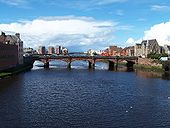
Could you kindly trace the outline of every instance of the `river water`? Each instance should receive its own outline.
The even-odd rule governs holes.
[[[75,62],[72,67],[73,69],[69,70],[63,67],[57,68],[53,65],[50,69],[46,69],[34,67],[31,71],[27,72],[8,78],[0,80],[0,128],[66,128],[70,127],[81,128],[133,128],[142,127],[140,128],[170,127],[170,82],[169,78],[164,75],[141,71],[130,72],[120,71],[108,71],[106,65],[96,67],[96,70],[89,70],[80,64],[77,67]]]

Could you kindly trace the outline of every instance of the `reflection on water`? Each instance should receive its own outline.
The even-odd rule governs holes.
[[[166,72],[162,74],[162,78],[166,80],[170,80],[170,72]]]
[[[161,78],[162,77],[162,73],[158,72],[153,72],[149,71],[151,72],[148,71],[136,70],[136,74],[139,76],[143,77],[144,78]]]
[[[137,70],[131,69],[127,69],[127,67],[123,65],[119,65],[117,70],[114,71],[119,72],[135,72],[136,74],[137,75],[144,78],[161,78],[163,79],[170,80],[170,73],[166,72],[165,73],[149,71]],[[88,61],[73,61],[71,64],[71,69],[88,69],[89,64]],[[67,63],[63,61],[59,60],[54,60],[56,61],[50,61],[50,66],[51,70],[52,68],[63,69],[67,68]],[[102,62],[96,62],[95,67],[96,70],[108,70],[108,63]],[[41,69],[45,68],[43,67],[43,63],[39,61],[35,61],[34,65],[32,70]]]
[[[136,75],[137,75],[144,78],[160,78],[168,80],[170,80],[170,73],[166,72],[162,73],[163,72],[156,72],[148,71],[136,70],[135,73],[136,71]]]
[[[74,127],[79,128],[142,128],[170,127],[170,80],[157,79],[163,74],[157,74],[150,72],[137,71],[135,72],[128,72],[121,69],[118,71],[107,71],[107,64],[103,63],[96,63],[96,70],[87,70],[87,63],[82,61],[81,63],[74,62],[72,66],[75,68],[79,66],[77,69],[69,70],[66,68],[57,68],[54,62],[54,67],[47,69],[42,69],[44,68],[34,66],[33,70],[5,79],[0,79],[0,128],[70,128]],[[164,74],[162,78],[169,78],[168,74]]]

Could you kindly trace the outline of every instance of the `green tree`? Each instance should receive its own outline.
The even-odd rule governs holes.
[[[168,57],[168,54],[164,53],[160,54],[156,53],[151,53],[147,55],[147,58],[156,59],[160,59],[162,57]]]

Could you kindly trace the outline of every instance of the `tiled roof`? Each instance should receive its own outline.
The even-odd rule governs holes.
[[[4,43],[8,42],[10,44],[16,44],[16,43],[21,41],[21,39],[15,35],[5,35],[5,33],[2,33],[0,36],[0,43]]]
[[[153,45],[151,44],[157,43],[156,39],[151,39],[153,40],[148,40],[148,45]]]
[[[154,45],[152,44],[158,43],[156,39],[153,39],[149,40],[144,40],[140,43],[143,44],[147,45],[146,44],[149,46]]]

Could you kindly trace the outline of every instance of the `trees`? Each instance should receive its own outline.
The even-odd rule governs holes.
[[[151,53],[147,55],[147,58],[156,59],[160,59],[162,57],[168,57],[168,54],[164,53],[160,54],[156,53]]]

